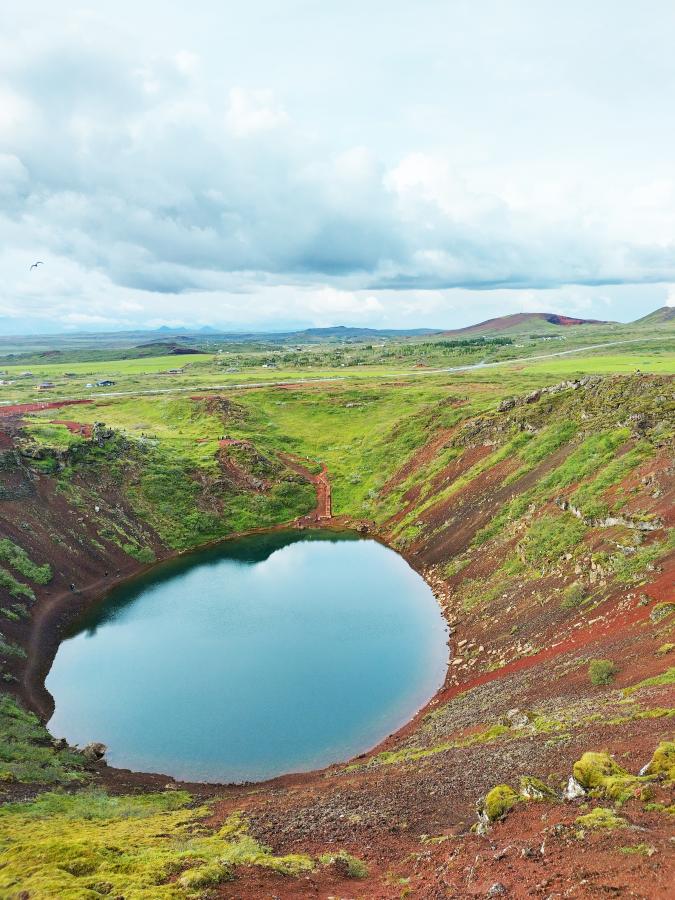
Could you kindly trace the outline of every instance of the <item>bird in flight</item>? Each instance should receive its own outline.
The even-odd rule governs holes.
[[[39,266],[40,265],[45,264],[41,261],[36,261],[35,263],[30,266],[30,270]]]

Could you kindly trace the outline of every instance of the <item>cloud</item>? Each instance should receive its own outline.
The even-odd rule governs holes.
[[[288,117],[284,109],[278,104],[271,90],[249,90],[239,87],[233,87],[229,93],[229,104],[226,114],[226,120],[230,129],[235,136],[241,138],[262,132],[273,130],[287,123]]]
[[[74,14],[17,32],[16,40],[0,44],[0,301],[7,317],[38,316],[64,322],[140,322],[198,312],[203,321],[273,322],[276,302],[278,316],[329,324],[338,320],[384,322],[394,309],[399,319],[447,314],[455,297],[482,290],[524,309],[541,306],[541,292],[578,286],[563,296],[577,310],[608,301],[597,286],[675,282],[675,194],[671,175],[657,166],[643,176],[640,166],[605,166],[603,156],[580,161],[563,147],[555,157],[527,148],[514,156],[505,150],[497,162],[486,146],[475,152],[474,140],[461,132],[479,118],[477,111],[463,106],[452,140],[430,140],[424,122],[444,134],[444,107],[432,96],[418,113],[421,89],[409,101],[400,83],[381,114],[380,124],[401,112],[398,141],[353,140],[337,106],[322,117],[278,90],[272,66],[261,65],[258,87],[214,66],[212,55],[174,44],[133,39],[92,14]],[[517,56],[498,65],[504,79],[538,109],[547,107],[546,91],[528,87],[538,71],[516,62]],[[357,114],[359,92],[370,89],[359,73],[343,72]],[[495,141],[527,126],[516,122],[507,133],[498,110],[492,110]],[[27,266],[38,256],[47,262],[38,279],[27,277]],[[477,61],[475,90],[482,93],[486,72]],[[434,70],[440,78],[449,61],[441,55]],[[406,133],[410,121],[418,122],[419,132]],[[453,88],[446,103],[459,102]]]

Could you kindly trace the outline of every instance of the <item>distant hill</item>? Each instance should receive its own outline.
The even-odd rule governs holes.
[[[565,327],[592,325],[593,326],[612,324],[603,320],[586,319],[541,312],[542,313],[518,313],[490,319],[475,325],[443,332],[443,336],[519,333],[536,330],[551,330],[555,331]]]
[[[165,336],[169,335],[177,341],[185,341],[201,335],[209,335],[228,340],[243,341],[294,342],[332,340],[353,340],[389,337],[402,337],[435,334],[439,333],[440,329],[421,328],[405,329],[384,329],[350,326],[311,327],[306,329],[282,332],[273,331],[245,332],[222,331],[209,325],[194,329],[183,327],[172,328],[164,325],[149,333]]]
[[[169,355],[185,355],[204,354],[206,351],[192,347],[188,347],[180,345],[175,342],[160,341],[141,344],[126,351],[126,358],[137,358],[150,355],[156,356]]]
[[[634,325],[653,325],[675,321],[675,307],[664,306],[633,322]]]

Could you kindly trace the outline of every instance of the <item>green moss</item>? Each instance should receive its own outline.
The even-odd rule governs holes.
[[[244,818],[235,814],[218,830],[209,830],[201,822],[211,812],[207,806],[190,808],[191,797],[183,792],[112,798],[101,792],[86,792],[76,795],[50,794],[32,803],[12,804],[0,809],[0,843],[4,850],[3,866],[0,870],[0,895],[9,897],[21,890],[36,898],[93,898],[100,895],[123,896],[135,900],[176,900],[203,896],[202,888],[230,879],[236,866],[259,866],[292,876],[311,870],[313,861],[304,855],[277,856],[249,836]]]
[[[627,724],[630,722],[648,719],[655,719],[675,716],[675,709],[671,708],[656,707],[649,709],[638,709],[629,715],[623,716],[619,716],[604,720],[604,724],[614,726]],[[588,721],[588,717],[583,721]]]
[[[206,864],[190,869],[183,873],[179,879],[179,884],[183,887],[189,890],[193,890],[205,887],[212,887],[225,882],[234,880],[235,877],[232,869],[220,863],[215,863],[211,864]]]
[[[630,797],[641,781],[635,776],[631,775],[615,762],[613,758],[606,753],[598,752],[587,752],[573,765],[573,775],[577,782],[584,788],[595,795],[621,803]]]
[[[644,773],[646,775],[651,775],[663,778],[668,781],[675,781],[675,742],[670,741],[666,741],[659,744],[651,759]]]
[[[589,813],[576,818],[576,824],[586,829],[606,829],[610,830],[614,829],[627,827],[629,824],[626,819],[616,814],[613,810],[607,808],[599,807],[594,809]]]
[[[485,814],[491,823],[505,816],[512,807],[520,801],[519,795],[507,784],[501,784],[491,789],[486,796],[483,803],[483,807]]]
[[[526,799],[531,800],[538,800],[553,799],[555,796],[554,792],[540,779],[533,776],[522,776],[520,779],[520,795]]]
[[[563,592],[563,598],[560,605],[564,609],[570,609],[579,607],[586,601],[587,597],[586,591],[583,585],[578,582],[574,582],[566,587]]]
[[[588,669],[588,677],[592,684],[597,686],[606,685],[612,682],[617,672],[617,667],[612,660],[604,659],[595,659],[590,662]]]
[[[634,693],[642,689],[657,686],[671,685],[675,683],[675,667],[670,667],[667,671],[657,676],[651,677],[633,685],[623,689],[623,693],[624,697],[628,697]]]
[[[656,651],[656,655],[660,656],[664,656],[670,654],[675,648],[675,643],[665,643],[659,647]]]
[[[648,856],[652,856],[655,852],[655,848],[652,846],[645,843],[641,843],[636,845],[620,847],[619,852],[626,854],[639,854]]]
[[[431,747],[417,748],[406,748],[396,751],[384,751],[371,759],[367,765],[376,765],[383,764],[388,765],[414,761],[453,749],[491,742],[512,731],[508,726],[497,724],[483,731],[472,734],[465,738],[454,741],[449,741]],[[347,767],[351,770],[359,768],[358,764]]]

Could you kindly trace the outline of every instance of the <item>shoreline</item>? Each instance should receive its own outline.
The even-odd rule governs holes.
[[[118,768],[103,763],[95,764],[99,773],[105,772],[105,781],[114,782],[117,776],[122,780],[130,774],[147,786],[161,780],[180,786],[214,790],[235,790],[243,788],[307,783],[389,747],[398,739],[410,733],[418,722],[431,710],[448,691],[454,636],[454,623],[449,621],[445,598],[439,595],[438,586],[433,584],[424,568],[415,562],[411,555],[401,552],[389,544],[379,532],[371,530],[372,524],[341,516],[310,522],[307,515],[291,522],[234,533],[184,550],[170,551],[157,557],[152,563],[142,565],[118,576],[102,577],[74,593],[64,590],[37,608],[31,624],[26,665],[18,693],[20,699],[46,726],[54,711],[54,700],[45,683],[67,627],[106,599],[112,591],[150,572],[158,566],[247,537],[284,531],[343,531],[364,539],[374,540],[396,553],[421,577],[429,588],[441,611],[448,633],[448,654],[443,681],[436,691],[413,715],[375,745],[354,756],[322,768],[281,774],[269,779],[246,782],[189,782],[161,773]]]

